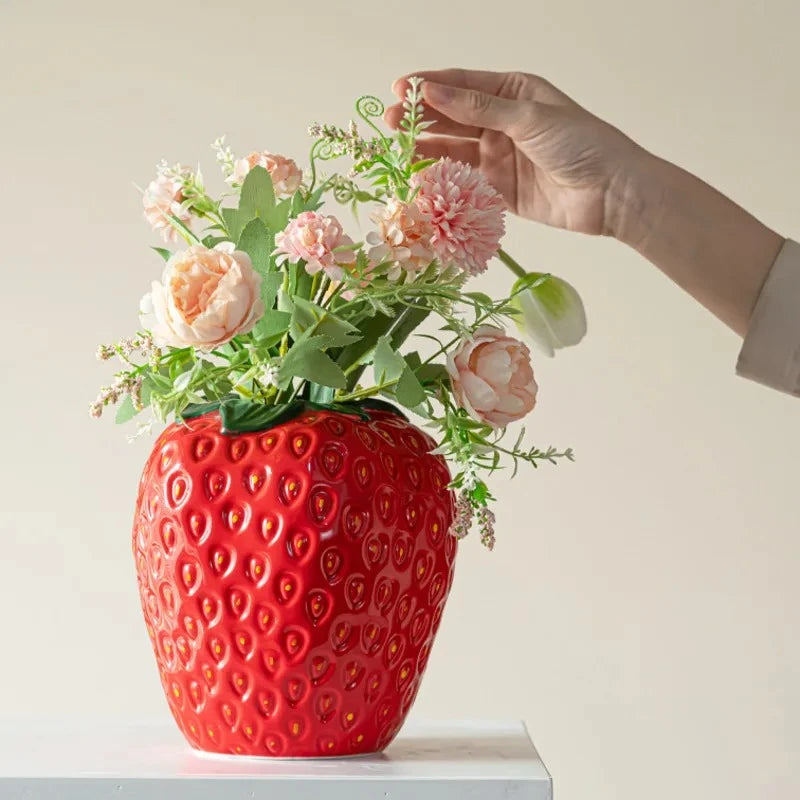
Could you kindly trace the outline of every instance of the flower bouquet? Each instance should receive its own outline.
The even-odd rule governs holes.
[[[125,423],[150,409],[156,421],[171,422],[158,437],[139,484],[132,544],[143,610],[170,709],[191,745],[204,751],[271,756],[330,756],[378,751],[392,741],[416,695],[453,577],[456,544],[475,526],[488,549],[496,543],[488,477],[500,468],[573,458],[570,450],[542,449],[505,442],[505,428],[534,410],[537,392],[528,347],[503,329],[513,322],[546,352],[578,341],[586,330],[583,309],[573,287],[547,274],[527,273],[499,246],[504,230],[504,201],[482,175],[468,163],[417,159],[414,145],[425,127],[419,80],[410,79],[400,129],[390,136],[377,124],[384,107],[374,96],[360,97],[355,109],[369,131],[315,124],[307,174],[292,159],[262,151],[237,160],[222,138],[214,146],[228,188],[218,200],[207,192],[201,172],[162,163],[143,195],[145,217],[170,246],[153,248],[167,263],[140,305],[142,331],[98,350],[99,359],[120,358],[124,367],[89,407],[94,418],[117,402],[116,420]],[[468,278],[484,271],[494,256],[511,268],[517,278],[510,295],[498,300],[468,288]],[[371,228],[362,242],[350,237],[336,217],[320,210],[327,195],[354,208],[368,205]],[[346,174],[321,175],[321,163],[344,157],[352,163]]]

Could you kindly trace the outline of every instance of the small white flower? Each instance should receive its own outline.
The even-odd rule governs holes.
[[[279,369],[277,365],[273,363],[268,363],[263,365],[258,375],[258,379],[261,384],[265,386],[277,386]]]
[[[580,296],[573,286],[561,278],[531,272],[517,281],[513,287],[511,303],[522,313],[515,321],[521,332],[540,350],[549,357],[554,356],[555,350],[578,344],[587,332],[586,314]]]

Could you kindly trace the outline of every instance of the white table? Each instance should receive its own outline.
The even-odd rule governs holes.
[[[0,799],[5,800],[261,800],[501,800],[552,800],[551,780],[522,723],[408,723],[396,740],[382,755],[336,760],[281,760],[204,756],[188,748],[172,722],[145,724],[96,722],[92,725],[49,720],[23,720],[0,716]]]

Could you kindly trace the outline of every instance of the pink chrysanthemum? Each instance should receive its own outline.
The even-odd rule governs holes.
[[[454,265],[474,275],[485,271],[489,260],[497,251],[505,229],[504,222],[505,204],[501,196],[481,173],[467,164],[444,158],[429,166],[412,177],[412,186],[419,189],[415,199],[416,205],[429,220],[433,228],[431,244],[443,266]]]
[[[356,257],[352,249],[336,249],[352,245],[353,241],[344,233],[340,222],[334,216],[325,216],[316,212],[306,211],[291,220],[285,229],[276,235],[276,252],[281,254],[279,261],[287,260],[294,264],[301,260],[306,262],[306,271],[311,275],[323,270],[332,280],[340,281],[344,275],[343,266],[355,263]]]
[[[183,207],[183,182],[180,177],[180,168],[168,172],[160,171],[156,178],[148,185],[143,194],[144,215],[153,230],[161,234],[165,241],[176,242],[181,238],[179,233],[170,222],[168,215],[174,216],[188,227],[191,220],[191,215],[188,209]]]
[[[387,277],[391,280],[397,280],[405,271],[412,275],[426,268],[434,260],[435,255],[431,242],[433,231],[431,224],[416,205],[407,203],[392,197],[379,211],[372,215],[371,219],[378,226],[378,230],[369,233],[366,238],[367,243],[372,245],[367,255],[372,265],[388,263]]]
[[[272,180],[276,196],[285,197],[293,195],[299,187],[303,177],[302,172],[293,159],[266,151],[256,151],[247,156],[236,161],[232,175],[233,181],[238,184],[243,183],[248,173],[256,166],[261,166],[267,170]]]

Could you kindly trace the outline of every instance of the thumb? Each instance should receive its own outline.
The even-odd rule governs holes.
[[[503,132],[511,136],[530,123],[531,109],[528,102],[500,97],[473,89],[462,88],[433,82],[426,80],[422,88],[424,98],[428,105],[455,121],[465,125],[481,127]]]

